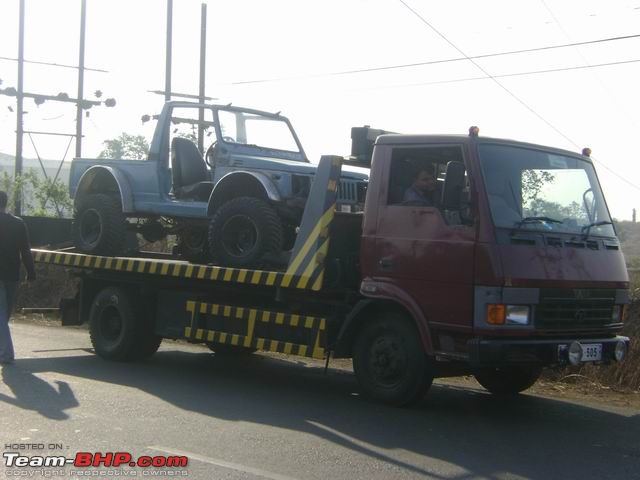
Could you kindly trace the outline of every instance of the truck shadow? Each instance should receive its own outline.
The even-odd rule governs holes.
[[[422,403],[410,409],[391,408],[358,398],[355,378],[349,373],[332,370],[325,376],[322,369],[259,355],[242,358],[218,358],[206,352],[161,351],[147,362],[135,364],[108,363],[95,356],[82,356],[20,360],[19,367],[29,373],[52,372],[136,388],[185,410],[224,420],[250,422],[311,434],[366,456],[375,461],[390,464],[409,474],[443,478],[438,472],[444,461],[465,471],[455,478],[483,477],[500,479],[506,474],[535,478],[640,478],[640,414],[629,416],[557,400],[522,394],[518,399],[501,400],[478,390],[436,384]],[[412,461],[392,457],[384,451],[407,451]],[[39,398],[42,409],[32,404],[31,408],[42,412],[49,398]]]

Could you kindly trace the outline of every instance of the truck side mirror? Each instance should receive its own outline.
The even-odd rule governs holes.
[[[441,201],[442,208],[446,210],[459,210],[461,207],[461,196],[465,183],[465,168],[463,163],[455,161],[451,161],[447,163],[445,180],[442,192]]]

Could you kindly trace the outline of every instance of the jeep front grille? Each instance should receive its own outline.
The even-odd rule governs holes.
[[[344,204],[352,204],[363,203],[366,195],[366,182],[354,180],[343,180],[340,181],[338,188],[338,193],[337,202]]]

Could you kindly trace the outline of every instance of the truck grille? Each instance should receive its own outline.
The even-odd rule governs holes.
[[[350,204],[363,203],[365,198],[367,182],[365,182],[354,180],[343,180],[340,181],[338,188],[338,195],[337,202],[345,204]]]
[[[535,326],[541,329],[564,330],[589,329],[607,327],[615,325],[612,321],[612,314],[615,301],[615,290],[611,289],[540,289],[540,302],[535,309]]]

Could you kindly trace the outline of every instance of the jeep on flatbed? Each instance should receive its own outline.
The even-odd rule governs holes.
[[[158,119],[147,160],[105,159],[73,159],[69,181],[71,195],[75,200],[74,243],[84,253],[114,255],[135,252],[135,233],[141,233],[147,241],[158,241],[170,233],[178,236],[177,250],[183,258],[194,261],[214,261],[219,264],[240,267],[287,263],[281,253],[291,249],[316,168],[308,159],[297,136],[288,119],[282,115],[238,107],[172,101],[165,104]],[[351,211],[362,210],[368,175],[356,169],[343,171],[338,188],[339,209]],[[211,140],[211,144],[203,156],[193,141],[198,127]]]

